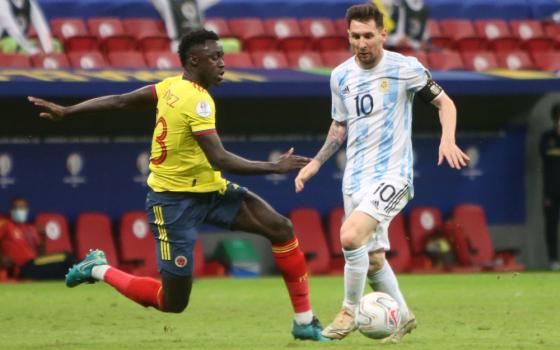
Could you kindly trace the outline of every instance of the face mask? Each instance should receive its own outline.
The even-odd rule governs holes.
[[[11,215],[12,219],[14,222],[22,224],[26,222],[28,217],[28,211],[29,210],[20,208],[21,209],[15,209],[11,211]]]

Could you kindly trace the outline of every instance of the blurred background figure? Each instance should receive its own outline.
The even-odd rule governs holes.
[[[423,0],[372,0],[372,3],[378,7],[384,14],[386,19],[384,24],[389,34],[387,39],[386,46],[390,49],[398,49],[396,50],[411,49],[418,50],[427,48],[429,36],[427,29],[428,11]]]
[[[0,0],[0,52],[5,53],[25,52],[29,55],[34,55],[41,52],[48,53],[61,52],[61,47],[58,42],[54,42],[46,19],[39,6],[35,0]],[[39,48],[35,39],[31,39],[27,36],[31,27],[35,28],[40,44]]]
[[[203,19],[200,7],[197,0],[150,0],[159,13],[164,21],[167,33],[172,42],[172,51],[177,51],[179,39],[187,32],[202,27]]]
[[[560,264],[558,254],[558,230],[560,206],[560,103],[552,107],[551,116],[554,124],[552,128],[544,132],[541,137],[540,144],[540,153],[543,163],[543,177],[545,228],[546,240],[551,270],[560,271]]]
[[[43,280],[58,279],[63,279],[66,273],[75,261],[74,257],[66,253],[44,255],[45,247],[44,233],[38,233],[35,227],[28,223],[29,213],[29,207],[27,201],[23,198],[16,198],[11,201],[10,214],[11,219],[0,218],[0,268],[6,269],[12,277],[23,279]]]

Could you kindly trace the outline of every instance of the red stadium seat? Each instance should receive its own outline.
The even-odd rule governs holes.
[[[411,210],[409,216],[409,228],[412,254],[417,255],[424,255],[425,249],[426,239],[434,234],[441,229],[442,221],[441,213],[439,209],[435,207],[416,207]]]
[[[147,66],[142,55],[138,52],[132,51],[121,51],[123,52],[117,51],[119,52],[110,52],[107,54],[108,60],[111,66],[117,68],[146,68]]]
[[[496,53],[497,60],[498,66],[502,68],[506,68],[511,70],[515,70],[534,69],[535,67],[530,57],[525,51],[515,50],[516,51],[504,52],[506,51]]]
[[[111,228],[111,222],[109,218],[106,214],[90,212],[80,213],[77,219],[76,226],[76,257],[79,259],[84,259],[90,249],[100,249],[104,251],[106,255],[109,264],[114,266],[118,264],[117,256]]]
[[[303,34],[296,19],[292,18],[277,18],[273,19],[268,19],[263,22],[265,31],[265,33],[276,38],[278,42],[278,48],[282,49],[285,52],[299,52],[304,51],[310,47],[310,41],[308,37]]]
[[[119,237],[120,255],[121,261],[128,262],[133,262],[136,266],[135,273],[144,276],[158,276],[157,263],[155,254],[156,244],[148,223],[146,213],[142,211],[136,212],[127,212],[122,215],[120,223]]]
[[[230,68],[253,68],[254,65],[248,52],[240,52],[238,53],[224,53],[224,60],[226,69]]]
[[[521,47],[531,52],[542,51],[546,51],[552,49],[554,45],[554,40],[546,35],[540,21],[534,20],[512,20],[510,23],[513,35],[521,40]]]
[[[90,34],[83,19],[79,18],[53,18],[50,22],[52,33],[62,41],[66,52],[77,51],[83,51],[96,50],[98,46],[97,38]]]
[[[462,56],[465,68],[469,70],[476,71],[485,71],[497,68],[497,63],[496,58],[492,52],[488,51],[468,51],[462,53]]]
[[[428,60],[430,68],[436,70],[448,71],[449,70],[461,70],[465,68],[463,64],[462,60],[460,56],[457,52],[448,50],[444,50],[442,51],[434,51],[428,53]]]
[[[65,55],[61,54],[51,54],[47,55],[43,54],[39,54],[32,56],[31,60],[34,67],[38,68],[49,69],[53,69],[68,68],[70,65]]]
[[[0,68],[30,68],[31,64],[30,60],[26,55],[20,54],[0,54]]]
[[[552,21],[547,21],[542,25],[544,25],[545,35],[554,40],[557,48],[559,48],[560,40],[560,23],[559,23]]]
[[[44,232],[45,236],[45,253],[49,254],[66,252],[67,253],[73,253],[68,226],[68,223],[66,219],[63,215],[56,213],[37,213],[35,220],[35,224],[39,232]]]
[[[388,262],[389,262],[393,270],[398,273],[411,271],[412,257],[405,229],[404,221],[404,217],[402,213],[399,213],[390,223],[388,230],[389,240],[391,248],[386,254]]]
[[[181,63],[179,58],[177,54],[167,51],[161,52],[157,52],[147,52],[144,54],[146,59],[147,64],[149,68],[166,69],[177,69],[181,68]]]
[[[208,261],[204,258],[200,235],[194,247],[193,255],[194,263],[193,277],[216,276],[226,276],[226,269],[220,262],[216,261]]]
[[[165,32],[163,23],[161,20],[149,18],[126,18],[122,20],[123,29],[125,33],[137,39],[142,39],[148,37],[158,37],[162,36],[167,37],[167,33]]]
[[[249,51],[263,51],[275,49],[277,44],[276,40],[273,36],[266,34],[262,21],[258,18],[238,18],[229,20],[229,25],[232,34],[242,40],[243,49]]]
[[[312,38],[312,48],[321,51],[325,51],[346,50],[349,46],[347,34],[345,35],[339,35],[336,30],[333,21],[328,18],[305,18],[300,20],[299,22],[303,35]]]
[[[98,52],[95,51],[91,52],[72,52],[68,53],[68,56],[71,66],[75,68],[88,69],[97,69],[106,68],[108,65],[103,56]]]
[[[330,272],[330,256],[321,222],[321,218],[317,210],[310,208],[299,208],[290,212],[289,217],[292,222],[294,229],[299,241],[302,250],[306,256],[307,264],[310,273],[315,274],[321,274]]]
[[[346,50],[340,50],[338,51],[331,51],[321,52],[321,57],[323,62],[326,67],[331,67],[333,68],[337,66],[352,57],[353,55],[350,51]]]
[[[254,63],[256,68],[274,69],[287,68],[288,64],[285,55],[280,51],[269,51],[267,52],[255,52],[251,53],[251,57]]]
[[[540,52],[533,52],[531,55],[535,64],[539,69],[549,71],[560,71],[560,51],[544,51]]]
[[[444,49],[452,47],[450,46],[452,41],[450,37],[443,34],[438,21],[432,19],[427,21],[427,25],[430,36],[430,41],[432,46],[436,48],[440,48]]]
[[[331,272],[335,272],[342,273],[344,270],[344,266],[345,262],[342,250],[340,239],[340,230],[345,216],[344,209],[339,207],[340,208],[335,208],[329,213],[328,222],[328,235],[327,239],[330,253],[331,257]]]
[[[288,61],[288,63],[291,68],[304,69],[311,69],[321,67],[325,66],[324,65],[320,56],[317,52],[309,51],[304,52],[290,52],[286,54]]]
[[[232,34],[228,25],[225,19],[221,18],[205,18],[204,23],[204,27],[208,30],[215,32],[216,34],[222,38],[226,37],[230,37],[233,35]]]
[[[495,252],[488,228],[483,208],[479,205],[463,204],[454,208],[453,213],[453,220],[458,229],[454,231],[452,242],[454,246],[458,260],[463,265],[470,265],[479,266],[489,270],[498,271],[519,271],[524,269],[523,265],[517,263],[514,258],[512,251],[505,251]]]
[[[135,44],[133,38],[125,32],[124,26],[119,18],[115,17],[98,17],[96,18],[90,18],[87,22],[90,33],[96,36],[100,41],[102,49],[107,52],[112,51],[126,51],[135,49]]]
[[[452,47],[460,51],[475,51],[484,49],[486,44],[485,39],[477,34],[471,21],[466,19],[450,19],[446,20],[441,20],[439,24],[442,34],[447,37],[451,38],[452,42]]]
[[[348,27],[347,22],[345,18],[338,18],[340,19],[336,19],[334,22],[335,29],[339,36],[349,37],[348,36]]]
[[[476,20],[474,23],[477,34],[487,40],[489,47],[492,51],[511,51],[515,49],[520,45],[520,41],[512,35],[508,25],[506,21],[499,19],[492,19],[490,20]]]

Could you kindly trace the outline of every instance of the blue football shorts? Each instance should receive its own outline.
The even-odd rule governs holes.
[[[162,276],[191,276],[194,269],[193,252],[197,237],[197,227],[201,224],[210,224],[221,228],[230,229],[237,215],[247,189],[232,183],[228,183],[225,193],[215,192],[201,193],[179,192],[158,192],[150,191],[147,196],[146,203],[146,208],[149,224],[156,241],[156,252],[158,263],[158,270]]]

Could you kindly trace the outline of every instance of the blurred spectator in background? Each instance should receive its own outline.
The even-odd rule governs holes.
[[[423,0],[372,0],[372,3],[380,9],[386,17],[384,24],[388,34],[386,45],[389,49],[398,49],[396,50],[411,49],[418,50],[427,48],[428,44],[429,34],[427,28],[428,12]]]
[[[197,0],[150,0],[156,9],[157,9],[165,23],[167,33],[172,42],[172,50],[173,52],[177,51],[179,41],[181,37],[189,31],[203,27],[202,26],[203,20],[200,8]]]
[[[22,51],[30,55],[34,55],[41,52],[47,53],[57,52],[61,51],[60,43],[53,41],[49,27],[44,15],[35,0],[0,0],[0,52],[7,53],[14,53]],[[31,26],[33,26],[38,36],[42,48],[38,48],[35,40],[31,40],[26,36]]]
[[[544,204],[546,238],[551,270],[560,271],[560,263],[558,257],[558,231],[560,204],[560,102],[552,108],[551,116],[554,124],[553,128],[546,131],[542,134],[540,142],[540,153],[543,162]]]
[[[50,279],[63,279],[69,268],[75,263],[75,259],[70,255],[65,253],[48,255],[43,255],[45,242],[44,239],[44,234],[39,234],[34,226],[27,223],[29,215],[29,209],[27,201],[23,198],[15,198],[12,202],[10,212],[11,216],[11,220],[0,218],[0,266],[10,271],[12,276],[23,279],[45,280]]]

